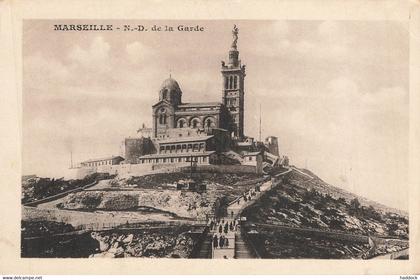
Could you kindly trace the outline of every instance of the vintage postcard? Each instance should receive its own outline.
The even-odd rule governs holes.
[[[84,273],[95,263],[108,266],[102,272],[131,273],[144,272],[171,273],[174,263],[185,269],[179,273],[291,273],[288,263],[312,273],[418,273],[418,230],[418,193],[411,187],[418,182],[418,132],[418,97],[415,93],[414,65],[419,65],[412,47],[419,43],[418,4],[401,1],[385,1],[378,11],[370,1],[359,7],[367,14],[344,18],[324,14],[308,16],[302,1],[298,14],[273,17],[269,10],[297,6],[288,2],[257,5],[253,2],[220,2],[215,6],[203,1],[183,3],[198,12],[208,5],[220,12],[194,17],[173,2],[145,2],[151,10],[166,5],[181,12],[176,18],[172,12],[109,15],[110,7],[98,7],[98,2],[90,1],[63,12],[41,1],[39,6],[12,1],[10,5],[16,72],[17,97],[20,168],[12,207],[17,214],[3,219],[16,225],[13,268],[21,263],[23,271],[56,271],[59,263],[68,274],[72,263]],[[329,11],[358,10],[354,6],[332,1]],[[128,2],[125,8],[142,9],[140,5]]]

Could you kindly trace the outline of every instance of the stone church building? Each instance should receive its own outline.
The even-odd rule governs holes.
[[[222,61],[221,70],[223,85],[221,96],[221,102],[206,102],[192,103],[184,102],[181,88],[178,82],[171,77],[163,81],[158,94],[158,102],[152,106],[152,129],[144,127],[137,132],[143,137],[139,138],[129,138],[125,140],[125,157],[127,163],[150,163],[185,162],[190,156],[195,157],[199,163],[214,163],[223,161],[220,155],[230,150],[238,143],[246,140],[244,133],[244,93],[245,65],[241,64],[237,47],[238,31],[236,25],[232,31],[233,39],[229,53],[228,62]],[[218,155],[213,157],[214,152]]]
[[[229,60],[227,64],[223,61],[221,70],[223,81],[222,102],[185,103],[182,99],[182,91],[177,81],[171,78],[165,80],[162,84],[159,94],[159,102],[152,106],[153,114],[153,137],[158,139],[170,137],[170,130],[175,129],[189,128],[210,131],[211,129],[218,128],[227,130],[233,139],[241,141],[244,137],[244,89],[245,65],[241,65],[237,48],[237,39],[238,29],[235,27],[233,31],[234,39],[229,54]]]
[[[201,102],[195,103],[185,102],[185,96],[178,82],[171,77],[163,81],[158,93],[158,101],[152,107],[152,127],[142,127],[137,132],[137,136],[133,138],[126,138],[124,142],[124,161],[116,165],[100,165],[95,171],[123,173],[131,174],[173,166],[185,166],[193,162],[200,165],[242,165],[242,170],[253,170],[252,172],[262,173],[263,167],[263,161],[268,160],[273,165],[278,163],[279,155],[276,137],[270,136],[265,143],[256,141],[252,138],[244,135],[245,67],[241,62],[237,45],[238,37],[238,30],[235,25],[232,31],[233,39],[228,54],[228,62],[222,61],[220,68],[223,87],[220,96],[222,102]],[[84,162],[85,167],[95,165],[94,160]]]

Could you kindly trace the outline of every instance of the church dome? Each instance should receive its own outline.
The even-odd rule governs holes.
[[[170,91],[181,92],[180,86],[176,80],[172,78],[167,78],[169,79],[164,80],[161,86],[161,89],[166,89]]]

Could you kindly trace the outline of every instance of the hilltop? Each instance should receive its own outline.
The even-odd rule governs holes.
[[[273,173],[274,186],[242,210],[241,215],[247,218],[242,231],[248,236],[248,242],[256,247],[261,257],[272,258],[359,258],[370,249],[366,236],[393,241],[378,246],[374,254],[382,254],[399,250],[408,247],[408,216],[390,208],[330,185],[308,170],[292,168],[290,172],[280,168],[272,172],[287,173],[278,181]],[[85,183],[98,178],[100,182],[87,189],[80,190],[50,202],[43,203],[36,208],[25,208],[23,234],[30,236],[38,236],[31,228],[39,228],[38,224],[32,225],[32,212],[42,214],[44,210],[53,211],[58,217],[47,215],[44,218],[43,226],[49,233],[70,231],[85,224],[111,222],[116,224],[128,222],[167,223],[176,220],[183,222],[202,221],[214,215],[226,215],[226,206],[250,190],[268,181],[270,177],[254,174],[218,173],[196,173],[193,178],[197,183],[206,185],[206,191],[177,190],[176,183],[191,178],[189,173],[178,172],[139,176],[126,179],[103,177],[86,178]],[[22,188],[27,191],[26,201],[43,198],[35,195],[46,188],[53,194],[74,188],[83,182],[61,180],[33,179]],[[167,252],[160,249],[153,253],[159,255],[172,254],[172,249]],[[169,244],[174,242],[174,234],[168,231]],[[143,242],[141,235],[134,234],[139,242]],[[68,224],[59,223],[64,219]],[[191,245],[186,254],[190,255]],[[150,254],[145,251],[141,255]]]
[[[390,208],[377,203],[372,203],[366,199],[338,188],[326,183],[312,173],[308,173],[313,176],[313,180],[297,172],[291,172],[285,180],[275,188],[264,194],[259,201],[245,211],[251,220],[274,223],[279,222],[297,226],[307,226],[315,228],[326,228],[347,231],[362,234],[370,234],[384,236],[396,236],[402,238],[408,238],[408,217],[395,212]]]
[[[373,200],[367,198],[357,194],[352,193],[343,189],[332,185],[325,182],[315,174],[311,171],[307,169],[298,169],[303,172],[313,177],[314,177],[313,183],[317,182],[318,184],[322,186],[321,190],[323,189],[332,193],[337,196],[345,198],[349,200],[357,198],[361,204],[361,205],[366,206],[372,206],[376,209],[385,212],[396,213],[400,215],[408,218],[408,214],[406,211],[388,206]]]
[[[297,169],[289,173],[280,184],[263,194],[260,199],[243,211],[242,215],[246,217],[248,222],[247,232],[255,233],[250,238],[263,257],[272,258],[360,258],[370,247],[367,242],[367,235],[377,240],[394,240],[393,242],[379,245],[374,254],[383,254],[399,250],[408,247],[409,230],[408,225],[408,216],[395,211],[378,203],[373,203],[366,199],[328,184],[308,170],[301,170]]]

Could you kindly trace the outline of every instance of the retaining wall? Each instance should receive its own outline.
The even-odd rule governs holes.
[[[133,176],[140,176],[171,172],[185,172],[190,170],[190,163],[172,163],[168,164],[130,164],[108,165],[100,166],[93,168],[86,168],[86,167],[74,169],[75,177],[81,179],[88,175],[98,172],[101,173],[108,173],[111,175],[117,175],[122,178],[127,178]],[[199,164],[193,168],[198,172],[223,173],[248,173],[261,174],[261,171],[256,166],[246,165],[219,165]]]
[[[194,168],[198,172],[221,173],[257,173],[257,170],[255,166],[239,165],[199,165]],[[182,170],[180,171],[185,171],[185,172],[190,170],[190,169],[189,165],[188,167],[184,167],[180,168]]]

